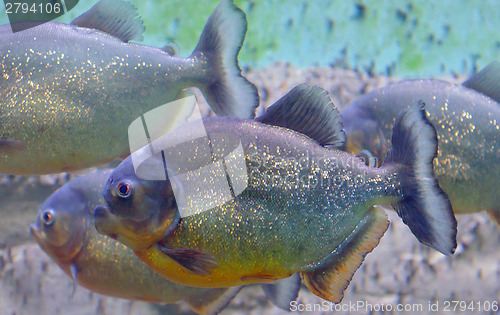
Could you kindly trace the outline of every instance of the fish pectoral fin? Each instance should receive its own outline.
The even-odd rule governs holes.
[[[265,113],[255,120],[265,124],[288,128],[303,134],[311,138],[323,146],[338,149],[343,149],[346,141],[346,136],[343,127],[342,118],[338,110],[331,100],[327,91],[321,88],[305,84],[301,84],[293,89],[267,109]]]
[[[321,262],[319,267],[310,271],[305,271],[299,272],[302,278],[304,283],[311,292],[322,298],[330,301],[334,303],[338,303],[342,300],[344,291],[350,282],[355,272],[361,265],[366,255],[374,249],[378,244],[380,239],[388,228],[389,224],[387,216],[383,210],[372,207],[370,211],[360,223],[350,236],[336,249],[334,253]]]
[[[207,276],[211,274],[213,270],[219,266],[216,259],[214,255],[200,251],[192,249],[171,249],[164,246],[158,243],[159,250],[183,267],[201,276]]]
[[[72,21],[71,24],[82,27],[94,29],[107,33],[116,37],[124,42],[128,42],[131,40],[137,40],[139,41],[143,39],[142,33],[145,31],[142,20],[138,15],[135,6],[128,2],[112,0],[101,0],[90,9]]]
[[[494,220],[498,227],[500,227],[500,210],[490,210],[488,211],[487,211],[490,217]]]
[[[300,274],[296,273],[288,278],[278,280],[274,283],[270,284],[261,284],[262,288],[267,298],[276,306],[286,311],[290,311],[290,303],[297,299],[301,284]]]
[[[461,85],[470,88],[483,94],[491,98],[500,104],[500,62],[494,61],[489,64],[483,69],[479,72],[471,77]]]
[[[238,287],[222,288],[212,288],[209,290],[204,290],[203,293],[198,296],[190,296],[185,300],[191,309],[198,314],[208,315],[212,315],[217,314],[225,308],[243,287],[244,286],[236,286]]]
[[[22,151],[26,148],[26,144],[24,142],[16,140],[12,140],[0,139],[0,153],[5,152],[7,152],[13,150],[18,151]]]

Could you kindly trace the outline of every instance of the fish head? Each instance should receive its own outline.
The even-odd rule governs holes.
[[[119,241],[128,247],[135,250],[149,248],[175,229],[180,218],[170,180],[147,180],[139,178],[135,173],[131,160],[127,158],[113,171],[104,188],[103,193],[106,204],[96,207],[94,211],[94,220],[97,231]]]
[[[91,218],[87,213],[88,208],[86,200],[81,194],[74,190],[69,186],[63,186],[49,197],[42,205],[39,209],[36,222],[30,226],[30,232],[43,250],[56,261],[59,263],[70,263],[80,252],[84,246],[86,239],[86,231],[88,227],[88,222]]]
[[[342,113],[344,127],[347,133],[347,138],[345,148],[348,153],[356,154],[363,150],[367,150],[376,156],[379,163],[383,162],[385,155],[389,148],[383,132],[384,128],[370,111],[357,106],[355,102],[346,108]]]

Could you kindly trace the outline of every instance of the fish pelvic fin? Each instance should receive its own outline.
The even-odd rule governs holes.
[[[451,204],[447,196],[440,187],[433,171],[433,160],[436,156],[438,145],[436,131],[427,118],[424,102],[420,101],[398,115],[394,124],[392,138],[392,148],[388,151],[382,168],[396,165],[399,179],[402,185],[402,199],[393,206],[403,221],[407,225],[420,242],[433,248],[446,255],[454,254],[457,244],[456,238],[457,230],[457,222],[453,213]]]
[[[492,218],[499,228],[500,228],[500,210],[490,210],[488,211],[487,211],[490,217]]]
[[[294,130],[310,137],[323,146],[341,150],[344,148],[346,137],[343,127],[342,118],[338,110],[332,102],[327,91],[319,87],[311,86],[306,84],[302,84],[297,86],[267,109],[264,114],[256,118],[257,121],[271,125],[284,127]]]
[[[500,103],[500,62],[494,60],[478,73],[472,76],[461,85],[479,92],[489,97],[494,100],[498,103]]]
[[[301,280],[299,274],[295,273],[291,277],[279,280],[272,284],[261,284],[262,288],[267,298],[276,306],[286,311],[290,311],[290,303],[296,300],[298,296],[301,284]]]
[[[165,245],[157,244],[159,250],[183,267],[201,276],[207,276],[212,274],[213,269],[217,268],[218,264],[216,259],[214,255],[200,251],[192,249],[170,249],[164,246]]]
[[[380,239],[384,234],[388,227],[389,223],[387,216],[383,210],[372,207],[348,239],[337,248],[334,253],[325,259],[320,265],[320,267],[309,272],[307,271],[299,272],[306,287],[313,293],[324,299],[328,300],[334,303],[339,303],[342,299],[344,295],[344,291],[349,284],[355,272],[361,265],[366,255],[372,251],[378,244]]]
[[[142,34],[145,30],[142,20],[138,15],[136,7],[132,3],[119,0],[101,0],[89,10],[72,21],[71,24],[82,27],[94,29],[107,33],[118,38],[124,42],[128,42],[132,40],[136,40],[141,41],[143,38]]]
[[[78,277],[77,279],[78,271],[78,267],[74,264],[73,263],[70,267],[70,269],[73,281],[73,284],[71,298],[73,298],[76,292],[76,290],[78,282]]]
[[[184,300],[194,312],[198,314],[207,315],[213,315],[217,314],[223,310],[231,301],[238,293],[244,286],[236,286],[238,287],[224,288],[217,288],[207,289],[202,292],[204,293],[197,296],[191,296]]]
[[[258,92],[256,86],[242,76],[237,57],[243,43],[247,28],[247,23],[245,13],[235,6],[232,0],[223,0],[216,8],[206,23],[198,43],[190,58],[206,58],[210,68],[203,79],[203,83],[199,86],[206,100],[216,114],[220,116],[230,116],[248,119],[253,119],[255,115],[255,110],[259,103]]]

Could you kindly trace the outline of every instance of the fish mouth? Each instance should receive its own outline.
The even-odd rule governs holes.
[[[117,220],[111,220],[114,218],[108,205],[100,205],[95,207],[93,212],[94,224],[97,231],[101,234],[110,236],[109,235],[114,233],[114,229],[116,226],[116,221],[114,225],[112,222]]]
[[[111,212],[111,208],[107,205],[98,205],[94,210],[94,224],[96,229],[98,233],[105,235],[115,240],[120,241],[120,235],[122,235],[124,228],[119,218]]]
[[[53,234],[48,235],[35,223],[30,225],[30,233],[42,250],[57,262],[66,263],[72,263],[84,247],[85,240],[80,237],[72,237],[63,244],[61,245],[54,245],[51,241],[54,236]]]
[[[44,240],[43,235],[39,228],[35,225],[37,224],[31,224],[30,227],[30,233],[35,239],[38,243],[40,243]]]

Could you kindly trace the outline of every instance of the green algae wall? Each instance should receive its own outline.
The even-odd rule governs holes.
[[[289,62],[302,67],[317,65],[338,65],[379,74],[386,74],[402,77],[435,76],[457,73],[471,73],[493,60],[500,60],[500,0],[419,0],[415,1],[403,0],[358,1],[336,0],[237,0],[233,1],[248,14],[248,32],[240,57],[241,65],[256,68],[278,61]],[[174,41],[181,47],[181,55],[188,55],[195,46],[207,18],[220,0],[133,0],[143,18],[146,27],[145,44],[161,46],[170,41]],[[91,6],[95,1],[81,0],[76,8],[59,20],[69,21]]]

